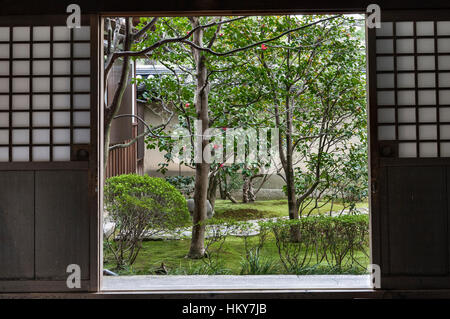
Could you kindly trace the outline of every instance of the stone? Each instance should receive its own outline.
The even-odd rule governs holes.
[[[187,202],[188,209],[191,216],[192,217],[195,208],[195,204],[194,199],[188,199]],[[211,205],[208,199],[206,204],[207,206],[207,218],[212,218],[214,214],[214,210],[213,210]]]

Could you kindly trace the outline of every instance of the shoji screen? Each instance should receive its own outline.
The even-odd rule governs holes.
[[[13,27],[0,27],[0,162],[32,162],[71,161],[71,148],[74,144],[90,144],[90,70],[90,26],[84,26],[78,29],[69,29],[65,26],[17,26]]]
[[[377,73],[378,141],[395,141],[398,146],[398,158],[425,157],[450,157],[450,21],[401,21],[399,22],[384,22],[381,29],[376,32]]]
[[[381,265],[382,275],[381,288],[450,288],[449,221],[448,214],[450,147],[450,20],[444,12],[383,12],[383,22],[380,29],[369,31],[369,82],[371,159],[372,215],[372,245],[373,263]]]
[[[98,16],[82,16],[82,28],[70,29],[66,27],[66,16],[13,17],[3,17],[0,21],[0,291],[70,291],[66,284],[68,264],[78,264],[81,269],[81,290],[94,290],[98,288],[99,243],[98,214],[98,168],[99,162],[97,154],[98,96]]]

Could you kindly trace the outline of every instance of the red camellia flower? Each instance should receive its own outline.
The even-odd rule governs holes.
[[[225,127],[222,128],[224,132],[225,131],[228,129]]]
[[[264,44],[262,44],[261,47],[262,50],[266,50],[267,48],[268,47]]]
[[[219,36],[222,37],[223,35],[223,33],[220,33]]]
[[[186,103],[185,106],[186,108],[190,106],[190,103]]]
[[[221,168],[225,165],[223,164],[224,163],[220,164],[220,168]]]

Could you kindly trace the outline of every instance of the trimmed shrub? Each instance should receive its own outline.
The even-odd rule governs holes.
[[[190,222],[190,216],[187,209],[185,198],[176,188],[163,179],[133,174],[126,174],[109,178],[105,183],[104,194],[105,207],[109,218],[114,224],[115,228],[106,239],[107,246],[111,251],[119,269],[133,264],[141,248],[144,237],[156,234],[163,231],[170,231],[186,225]]]
[[[362,269],[365,266],[358,263],[357,255],[362,253],[363,255],[368,256],[366,249],[368,242],[368,216],[360,215],[346,215],[338,217],[320,216],[302,218],[295,220],[280,220],[260,223],[262,228],[268,230],[273,234],[281,263],[288,273],[301,274],[306,267],[310,267],[311,264],[318,265],[324,262],[337,272],[347,269],[358,267]],[[294,243],[291,239],[291,230],[292,226],[299,227],[301,235],[300,241]]]

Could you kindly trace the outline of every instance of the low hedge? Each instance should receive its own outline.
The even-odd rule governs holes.
[[[369,236],[369,221],[367,215],[345,215],[337,217],[323,216],[318,216],[303,218],[296,220],[282,220],[262,222],[260,226],[262,230],[270,232],[274,236],[279,255],[280,261],[287,272],[292,273],[300,273],[304,268],[314,264],[318,265],[325,263],[332,268],[338,270],[357,267],[364,268],[364,265],[360,264],[357,257],[362,255],[369,256],[367,251]],[[299,241],[293,241],[291,234],[294,228],[299,228],[301,235]]]

